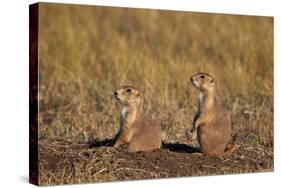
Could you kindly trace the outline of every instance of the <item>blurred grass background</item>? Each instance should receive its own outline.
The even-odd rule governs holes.
[[[185,131],[190,128],[192,118],[197,108],[197,92],[190,83],[189,77],[199,71],[208,72],[216,76],[223,101],[228,109],[232,112],[232,123],[234,131],[253,144],[259,143],[268,146],[273,146],[273,18],[268,17],[245,16],[185,12],[119,8],[39,3],[39,35],[40,89],[39,138],[50,138],[57,137],[84,140],[112,138],[116,133],[119,127],[119,114],[120,108],[115,102],[112,95],[114,90],[121,85],[128,84],[136,86],[141,89],[145,97],[145,111],[161,124],[163,131],[162,139],[166,142],[186,142]]]

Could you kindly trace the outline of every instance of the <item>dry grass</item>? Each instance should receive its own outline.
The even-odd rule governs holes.
[[[258,136],[261,143],[272,143],[273,128],[273,18],[262,17],[236,16],[224,15],[130,9],[104,8],[87,6],[74,6],[41,4],[40,9],[40,114],[43,122],[40,126],[41,137],[51,137],[55,136],[72,138],[90,133],[97,137],[103,138],[112,136],[118,127],[117,118],[118,111],[112,98],[113,90],[121,84],[132,84],[141,88],[145,94],[146,102],[145,107],[148,113],[161,122],[167,137],[172,133],[181,135],[183,129],[187,128],[196,109],[197,93],[189,81],[189,76],[198,71],[212,72],[218,79],[223,98],[227,106],[232,112],[234,128],[241,131],[248,130],[255,132]]]
[[[200,71],[209,72],[216,76],[223,99],[227,107],[232,113],[233,128],[238,134],[240,139],[254,146],[261,145],[272,149],[273,143],[273,18],[266,17],[241,16],[148,10],[97,7],[91,6],[40,4],[39,52],[40,70],[40,110],[39,119],[40,139],[61,138],[82,141],[111,138],[115,135],[119,126],[118,114],[120,109],[112,98],[112,94],[115,88],[123,84],[131,84],[137,86],[143,91],[145,98],[145,111],[161,124],[163,132],[162,138],[164,142],[175,143],[175,142],[188,143],[185,132],[189,127],[197,106],[197,93],[190,83],[188,78],[194,73]],[[95,176],[100,176],[101,172]]]

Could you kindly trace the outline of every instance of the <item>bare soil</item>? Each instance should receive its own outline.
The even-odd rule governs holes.
[[[272,147],[267,147],[260,145],[241,144],[240,148],[236,152],[229,156],[214,156],[204,157],[198,152],[198,148],[192,147],[185,144],[177,143],[170,144],[164,143],[162,148],[149,153],[142,152],[132,153],[128,151],[126,146],[119,148],[112,147],[112,140],[96,141],[89,143],[81,143],[69,140],[51,139],[39,140],[39,154],[40,162],[39,166],[40,174],[39,181],[41,185],[68,184],[77,183],[100,182],[144,179],[165,178],[193,176],[217,175],[256,172],[266,172],[273,171],[273,151]]]

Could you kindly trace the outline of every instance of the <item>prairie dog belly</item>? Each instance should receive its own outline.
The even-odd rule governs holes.
[[[206,126],[207,125],[203,125],[199,126],[197,135],[199,143],[201,147],[201,151],[204,153],[209,154],[218,154],[224,152],[226,148],[231,137],[231,129],[230,124],[227,123],[229,122],[225,122],[220,120],[221,121],[214,121]]]

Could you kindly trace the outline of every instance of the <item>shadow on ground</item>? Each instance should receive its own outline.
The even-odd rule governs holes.
[[[90,148],[103,147],[112,147],[114,145],[115,141],[115,139],[106,139],[104,140],[93,140],[88,142],[88,143],[90,146]]]
[[[200,149],[195,147],[190,146],[185,144],[177,143],[166,143],[162,142],[162,149],[166,149],[170,151],[184,153],[196,153],[200,152]],[[112,147],[114,145],[115,141],[115,139],[106,139],[104,140],[93,140],[88,142],[88,143],[90,146],[90,148],[103,147]]]
[[[200,152],[200,149],[195,147],[190,146],[185,144],[175,143],[162,143],[162,147],[163,149],[167,149],[174,152],[187,153],[196,153]]]

